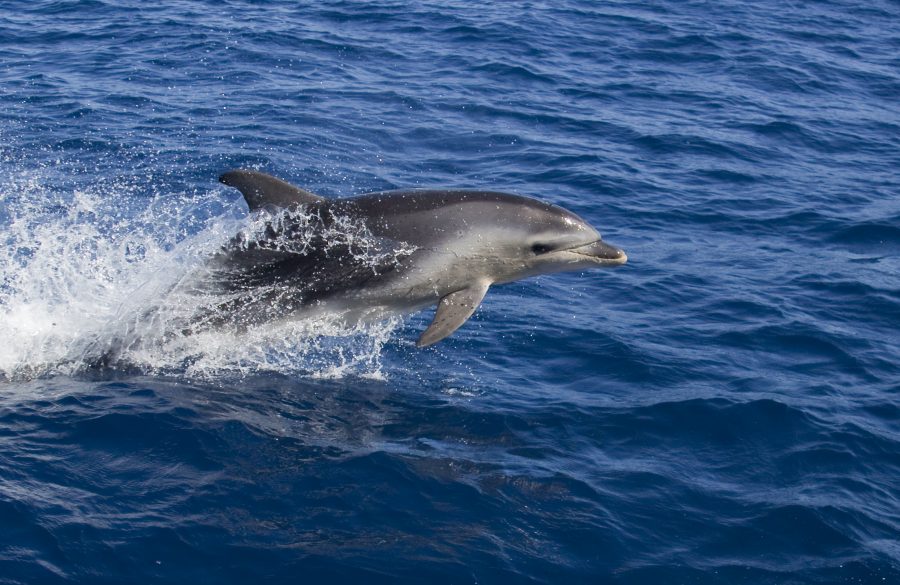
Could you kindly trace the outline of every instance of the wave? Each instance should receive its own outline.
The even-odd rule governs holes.
[[[71,375],[113,363],[143,372],[178,373],[200,378],[227,371],[247,373],[263,370],[319,376],[340,376],[352,373],[379,377],[381,349],[400,322],[396,319],[374,324],[346,324],[328,315],[313,319],[252,324],[248,327],[235,327],[230,315],[216,315],[227,326],[194,331],[189,326],[199,315],[217,311],[229,300],[244,305],[251,299],[226,297],[199,284],[198,277],[208,272],[208,260],[243,227],[245,235],[262,226],[261,220],[246,219],[236,208],[221,208],[221,191],[146,198],[135,197],[136,185],[111,181],[68,192],[46,188],[40,177],[22,174],[2,187],[4,245],[0,253],[0,322],[6,343],[0,348],[0,374],[7,379],[25,379],[57,374]]]

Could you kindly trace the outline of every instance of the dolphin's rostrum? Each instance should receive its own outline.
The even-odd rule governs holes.
[[[214,282],[232,292],[258,292],[222,308],[238,323],[248,324],[324,312],[343,314],[348,319],[370,319],[409,313],[437,304],[435,318],[418,340],[418,347],[432,345],[453,333],[474,313],[490,286],[544,273],[621,265],[628,259],[623,251],[602,241],[599,233],[578,216],[562,208],[527,197],[491,191],[445,190],[388,191],[341,199],[326,199],[254,170],[234,170],[221,175],[220,182],[239,189],[251,210],[269,214],[260,233],[236,236],[213,261]]]

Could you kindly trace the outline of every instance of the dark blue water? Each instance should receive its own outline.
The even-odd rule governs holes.
[[[746,2],[271,2],[11,1],[0,6],[0,378],[0,583],[242,583],[335,582],[558,583],[900,583],[900,6],[896,1]],[[239,165],[259,168],[329,197],[407,187],[476,187],[530,194],[574,210],[629,253],[629,264],[614,271],[554,275],[493,288],[471,322],[430,350],[412,344],[431,316],[426,314],[356,332],[281,330],[136,353],[129,368],[98,370],[89,366],[89,348],[110,339],[136,307],[159,302],[167,280],[186,272],[245,220],[240,195],[216,183],[219,173]]]

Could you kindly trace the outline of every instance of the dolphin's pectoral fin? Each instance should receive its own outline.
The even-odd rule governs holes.
[[[224,173],[219,177],[219,181],[229,186],[237,188],[243,195],[251,212],[269,205],[280,208],[289,208],[324,200],[323,198],[274,177],[258,171],[243,169],[239,169]]]
[[[435,343],[450,335],[467,321],[482,301],[489,287],[489,282],[475,284],[468,288],[448,294],[441,299],[433,320],[429,327],[423,332],[417,342],[418,347],[426,347]]]

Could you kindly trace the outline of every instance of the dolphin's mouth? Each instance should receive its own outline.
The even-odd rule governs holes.
[[[624,264],[627,260],[627,256],[624,251],[601,240],[600,240],[581,246],[564,250],[567,252],[588,258],[592,261],[602,265],[607,265],[611,266]]]

